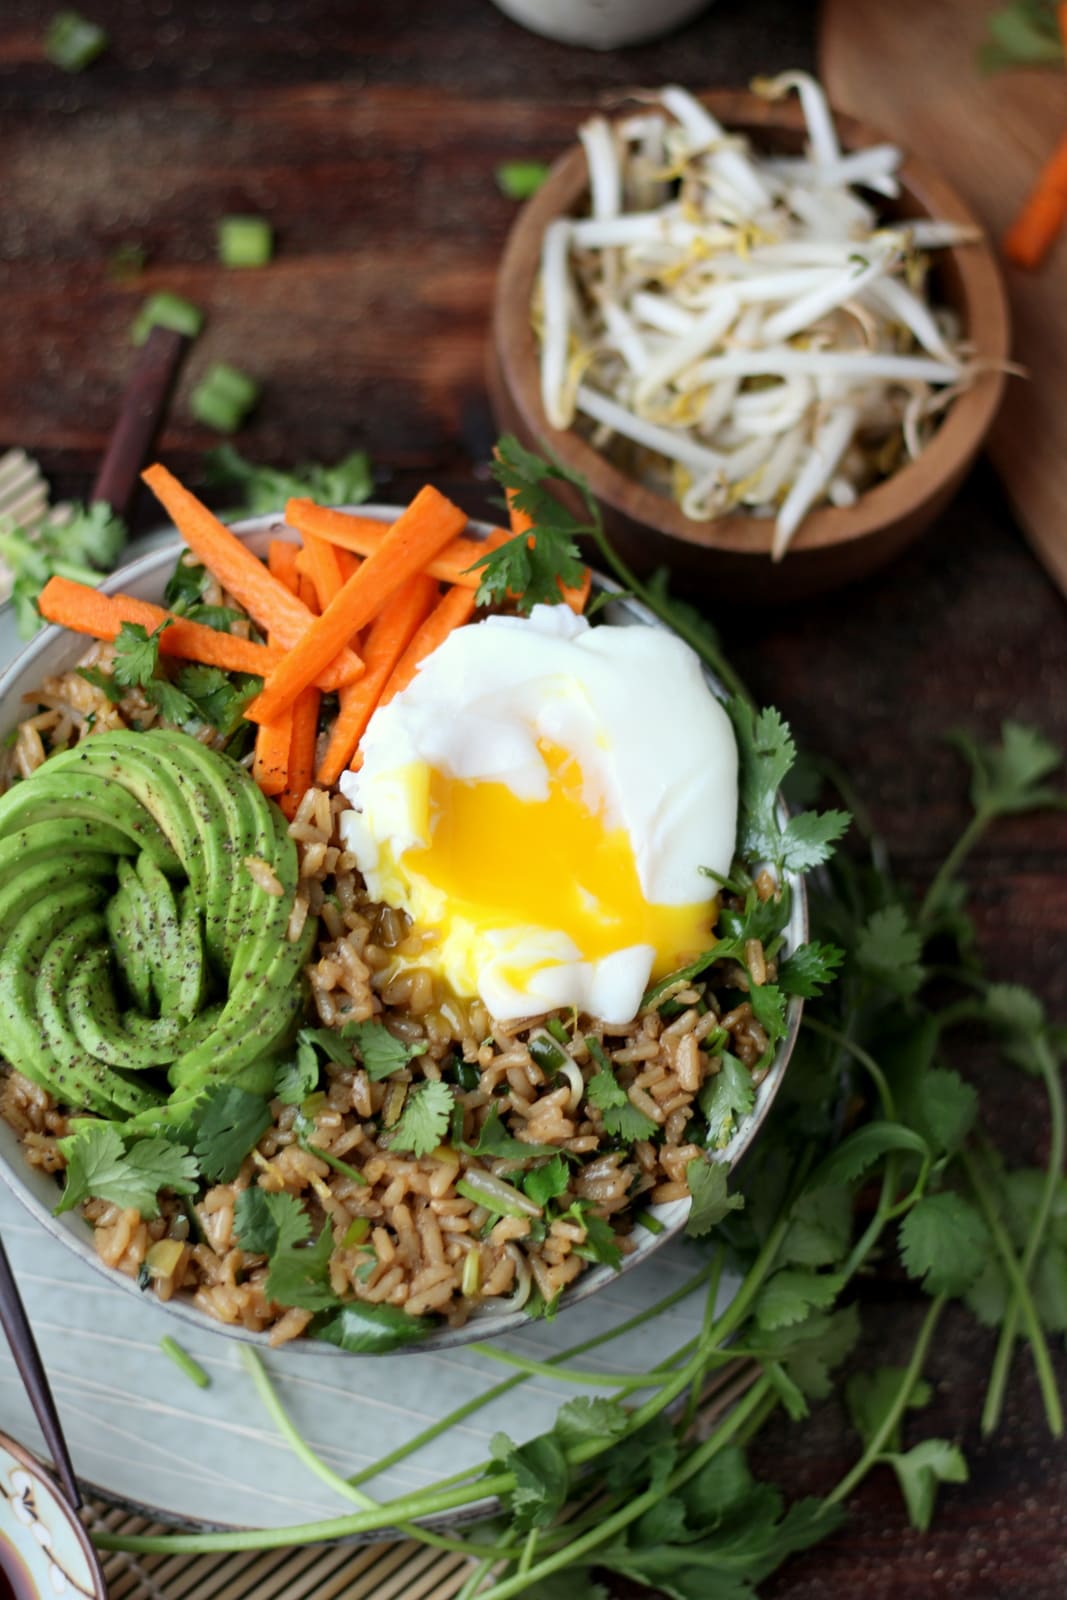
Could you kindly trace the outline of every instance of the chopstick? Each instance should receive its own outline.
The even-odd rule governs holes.
[[[55,1403],[34,1336],[3,1243],[0,1238],[0,1319],[18,1370],[44,1437],[68,1502],[77,1510],[81,1507],[82,1500]]]
[[[150,332],[122,398],[120,408],[90,494],[90,502],[105,502],[120,516],[127,518],[135,493],[140,485],[140,473],[146,464],[165,415],[190,340],[184,335],[157,325]]]

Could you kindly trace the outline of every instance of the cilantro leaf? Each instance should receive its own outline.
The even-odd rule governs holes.
[[[284,1306],[316,1311],[334,1306],[339,1301],[329,1282],[329,1263],[334,1246],[331,1224],[327,1220],[315,1244],[281,1244],[271,1257],[265,1290],[269,1298]]]
[[[401,1116],[388,1135],[390,1149],[412,1152],[417,1158],[427,1155],[443,1141],[447,1133],[454,1102],[452,1092],[446,1084],[440,1081],[427,1081],[408,1092]]]
[[[200,720],[198,707],[191,698],[164,678],[155,678],[144,684],[144,694],[149,703],[155,706],[166,721],[181,726]]]
[[[1067,806],[1067,795],[1043,784],[1062,764],[1063,752],[1034,728],[1009,720],[1002,724],[1000,745],[984,743],[961,731],[951,735],[951,741],[966,759],[971,769],[971,800],[976,812],[985,816],[1015,814],[1049,806]]]
[[[711,1149],[723,1149],[728,1143],[738,1123],[750,1113],[756,1099],[749,1071],[736,1057],[727,1052],[722,1054],[720,1070],[707,1080],[700,1092],[698,1103],[708,1123],[707,1143]]]
[[[401,1309],[388,1305],[369,1305],[354,1300],[316,1316],[309,1328],[312,1338],[333,1344],[351,1353],[376,1355],[385,1353],[424,1338],[431,1324],[428,1318],[411,1316]]]
[[[566,1214],[586,1229],[586,1239],[582,1244],[574,1246],[574,1253],[586,1259],[610,1266],[617,1271],[621,1265],[621,1253],[615,1241],[614,1230],[610,1223],[590,1208],[590,1202],[578,1201],[571,1206]]]
[[[969,1479],[966,1460],[958,1447],[944,1440],[934,1438],[925,1440],[904,1454],[891,1454],[887,1458],[899,1481],[912,1525],[923,1533],[929,1528],[939,1483],[965,1483]]]
[[[136,1140],[127,1148],[117,1128],[103,1122],[88,1122],[58,1144],[67,1159],[65,1187],[55,1215],[70,1210],[91,1196],[137,1210],[146,1221],[159,1216],[158,1191],[165,1188],[183,1196],[197,1192],[197,1162],[187,1149],[161,1136]]]
[[[855,1305],[830,1313],[814,1312],[801,1323],[783,1328],[763,1330],[758,1340],[766,1354],[780,1361],[789,1375],[805,1395],[812,1399],[823,1399],[832,1391],[831,1374],[850,1354],[860,1335],[859,1313]]]
[[[845,1281],[841,1274],[819,1274],[785,1267],[773,1274],[759,1294],[755,1312],[758,1325],[763,1329],[775,1329],[789,1326],[803,1321],[812,1309],[826,1310],[832,1306]]]
[[[901,1255],[910,1277],[922,1279],[922,1286],[928,1294],[960,1295],[976,1281],[984,1268],[990,1245],[988,1231],[979,1213],[962,1197],[949,1190],[922,1198],[905,1217],[900,1228]]]
[[[269,1193],[256,1185],[240,1192],[237,1197],[234,1214],[235,1235],[243,1251],[271,1257],[281,1248],[289,1249],[306,1240],[310,1234],[310,1220],[304,1206],[294,1197],[285,1193]]]
[[[686,1178],[691,1197],[691,1205],[685,1231],[689,1237],[703,1237],[719,1224],[729,1212],[743,1208],[745,1203],[743,1196],[736,1194],[728,1195],[728,1173],[724,1163],[697,1157],[686,1166]]]
[[[900,1150],[925,1158],[930,1155],[929,1147],[921,1135],[897,1122],[872,1121],[851,1133],[827,1156],[808,1180],[807,1187],[812,1191],[829,1186],[843,1185],[854,1181],[890,1150]]]
[[[494,1104],[480,1130],[478,1139],[472,1151],[476,1155],[486,1157],[525,1159],[545,1155],[558,1156],[557,1146],[525,1142],[509,1134],[503,1123],[499,1107]]]
[[[871,1372],[856,1373],[848,1379],[845,1389],[846,1402],[852,1421],[864,1444],[868,1444],[880,1430],[891,1408],[895,1405],[906,1375],[906,1368],[883,1366]],[[932,1388],[923,1380],[919,1380],[910,1391],[906,1409],[921,1409],[928,1404],[932,1396]],[[888,1437],[886,1448],[890,1451],[900,1450],[900,1423]]]
[[[543,1434],[518,1447],[506,1434],[497,1433],[490,1442],[491,1458],[515,1475],[515,1486],[505,1498],[518,1531],[525,1532],[534,1527],[547,1527],[553,1522],[566,1501],[570,1485],[570,1468],[560,1442],[552,1433]]]
[[[347,1024],[343,1030],[343,1038],[352,1040],[370,1080],[377,1082],[406,1066],[411,1059],[424,1053],[428,1047],[424,1040],[412,1043],[398,1040],[382,1022],[374,1019]]]
[[[264,1290],[270,1299],[281,1305],[315,1311],[334,1306],[338,1300],[329,1283],[328,1267],[333,1248],[332,1230],[328,1221],[314,1245],[307,1243],[312,1228],[305,1207],[292,1196],[284,1193],[270,1194],[258,1187],[252,1187],[240,1193],[235,1208],[235,1233],[242,1250],[268,1257],[268,1274]]]
[[[263,680],[255,675],[226,673],[219,668],[190,663],[181,667],[175,678],[176,688],[192,702],[195,716],[213,727],[225,737],[232,735],[243,719],[244,709],[261,690]],[[206,620],[198,615],[194,620]]]
[[[827,1186],[803,1193],[792,1207],[790,1225],[780,1248],[779,1261],[815,1267],[835,1265],[842,1260],[847,1251],[852,1229],[852,1206],[850,1192],[845,1186]]]
[[[552,1159],[528,1171],[522,1179],[522,1188],[527,1197],[543,1209],[550,1200],[557,1198],[566,1192],[569,1181],[569,1173],[566,1161],[562,1154],[556,1154]]]
[[[740,762],[738,854],[747,860],[778,861],[781,845],[781,828],[777,807],[778,790],[795,760],[796,750],[789,727],[775,708],[765,708],[757,713],[748,702],[735,696],[726,704],[737,739]]]
[[[834,980],[846,954],[838,945],[813,942],[802,945],[781,963],[778,970],[778,985],[786,994],[815,999]]]
[[[1064,60],[1064,48],[1053,5],[1046,0],[1014,0],[990,14],[986,21],[987,37],[979,44],[978,63],[983,72],[990,73],[1012,67],[1061,66]]]
[[[609,1135],[628,1143],[651,1139],[658,1130],[657,1124],[630,1101],[629,1097],[616,1080],[609,1059],[600,1046],[592,1054],[600,1063],[598,1071],[587,1084],[586,1096],[589,1103],[601,1110],[604,1129]],[[591,1051],[596,1040],[589,1041]]]
[[[920,963],[922,941],[920,935],[910,924],[904,906],[893,904],[873,912],[859,932],[855,948],[855,964],[866,976],[903,998],[914,995],[925,977]]]
[[[271,1123],[271,1114],[266,1099],[233,1085],[213,1087],[195,1111],[196,1138],[194,1148],[204,1177],[211,1183],[229,1183],[237,1174],[245,1158]]]
[[[591,523],[597,514],[584,485],[556,463],[546,461],[526,450],[510,435],[500,440],[492,468],[493,476],[508,492],[513,508],[531,518],[531,530],[517,535],[473,562],[470,571],[482,570],[477,597],[479,605],[511,597],[520,611],[527,614],[536,603],[553,604],[562,603],[561,587],[580,585],[585,571],[575,538],[587,529],[544,487],[547,481],[567,482],[580,487],[589,507]]]
[[[141,623],[123,623],[114,646],[113,676],[116,682],[126,687],[144,687],[152,680],[157,668],[161,635],[170,624],[167,619],[150,635]]]
[[[275,1074],[274,1095],[285,1105],[298,1105],[317,1089],[320,1075],[320,1066],[318,1056],[311,1043],[302,1037],[303,1029],[297,1038],[297,1048],[295,1057],[279,1066]]]
[[[552,1430],[565,1448],[589,1440],[613,1438],[626,1431],[629,1421],[628,1413],[617,1401],[600,1397],[581,1396],[565,1403],[559,1410]]]
[[[326,506],[354,505],[366,500],[373,491],[373,475],[368,455],[361,451],[353,452],[334,465],[303,464],[292,470],[285,470],[250,462],[231,446],[224,444],[209,453],[206,463],[209,481],[239,493],[241,511],[255,514],[279,512],[289,498],[310,498]]]
[[[837,840],[845,833],[852,820],[849,813],[841,810],[830,810],[820,813],[802,812],[791,817],[784,829],[779,860],[785,868],[804,874],[827,861]]]

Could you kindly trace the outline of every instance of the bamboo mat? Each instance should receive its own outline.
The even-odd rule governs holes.
[[[453,1600],[469,1573],[470,1561],[464,1556],[429,1548],[412,1540],[388,1544],[348,1544],[201,1556],[133,1555],[117,1552],[101,1556],[110,1600]],[[90,1532],[104,1531],[132,1535],[170,1531],[144,1517],[98,1502],[89,1502],[82,1517]]]

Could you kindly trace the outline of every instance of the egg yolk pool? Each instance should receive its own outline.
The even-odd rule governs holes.
[[[695,657],[679,640],[653,629],[590,627],[561,607],[538,607],[530,619],[496,618],[458,630],[425,662],[411,685],[373,718],[363,745],[363,767],[340,785],[356,808],[342,817],[342,832],[376,898],[406,911],[425,940],[417,960],[461,996],[479,996],[502,1021],[572,1004],[608,1022],[626,1022],[636,1013],[646,985],[710,946],[717,909],[713,880],[702,869],[728,873],[736,821],[736,752],[728,719],[705,684]],[[663,713],[667,705],[675,707],[673,747]]]

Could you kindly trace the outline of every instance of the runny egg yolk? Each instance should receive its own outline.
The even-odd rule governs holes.
[[[407,849],[398,864],[402,875],[427,883],[443,894],[449,919],[461,918],[479,931],[520,927],[556,930],[569,936],[584,961],[595,961],[635,944],[654,948],[652,975],[659,978],[710,945],[718,906],[715,898],[688,905],[653,905],[644,896],[631,841],[624,827],[608,826],[602,812],[591,810],[583,793],[583,776],[577,760],[567,751],[543,741],[538,745],[548,770],[548,797],[537,801],[519,798],[505,782],[459,780],[433,769],[428,776],[429,846]]]

